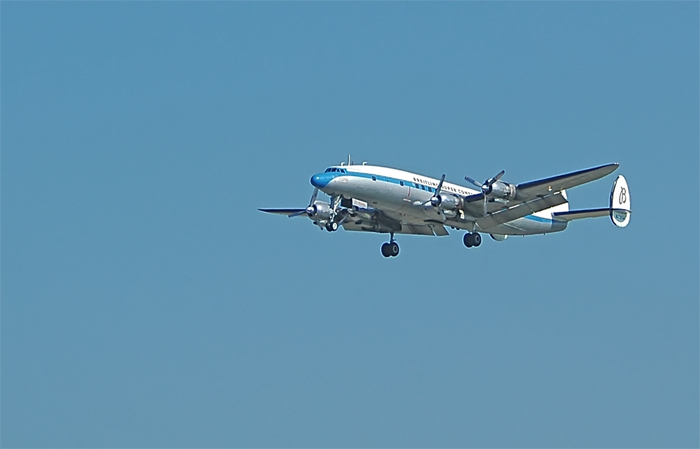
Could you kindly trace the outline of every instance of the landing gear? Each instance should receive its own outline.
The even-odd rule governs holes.
[[[399,247],[397,243],[396,242],[392,242],[390,243],[386,243],[382,244],[381,248],[381,252],[384,257],[394,257],[398,255],[399,251]]]
[[[381,248],[381,252],[384,257],[396,257],[399,253],[399,246],[394,240],[393,232],[391,235],[390,242],[382,244]]]
[[[327,223],[325,227],[328,232],[333,232],[337,230],[338,230],[338,223],[334,222],[335,221],[331,221]]]
[[[478,233],[473,233],[467,232],[464,236],[463,241],[465,246],[469,248],[470,247],[476,247],[480,246],[482,240],[480,234]]]

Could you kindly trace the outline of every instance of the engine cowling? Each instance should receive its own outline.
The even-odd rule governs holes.
[[[331,208],[329,203],[321,201],[317,201],[312,205],[306,208],[306,213],[311,220],[317,221],[322,220],[326,220],[330,219],[331,213]]]
[[[490,190],[487,194],[487,196],[492,197],[504,199],[514,198],[516,194],[516,186],[511,184],[506,183],[501,181],[497,181],[491,186]]]
[[[447,210],[456,210],[462,208],[463,204],[463,199],[450,194],[441,194],[435,197],[438,201],[431,200],[432,205],[436,207],[438,206],[442,209]]]

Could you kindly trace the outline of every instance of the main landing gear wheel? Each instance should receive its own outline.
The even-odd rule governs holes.
[[[398,255],[399,251],[399,247],[397,243],[395,242],[390,242],[388,243],[384,243],[381,247],[381,251],[383,256],[388,258],[389,257],[394,257]]]
[[[394,257],[398,255],[399,253],[399,245],[395,242],[390,242],[382,244],[381,248],[381,252],[384,257]]]
[[[470,247],[476,247],[480,246],[482,240],[480,234],[478,233],[471,233],[467,232],[464,236],[463,241],[465,246],[469,248]]]
[[[338,228],[338,224],[335,222],[328,222],[325,227],[328,232],[333,232],[337,230]]]

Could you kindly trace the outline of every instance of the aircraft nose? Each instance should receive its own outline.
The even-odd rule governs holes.
[[[322,189],[329,183],[332,178],[332,177],[325,173],[320,173],[322,174],[317,174],[311,177],[310,181],[313,186],[317,188]]]

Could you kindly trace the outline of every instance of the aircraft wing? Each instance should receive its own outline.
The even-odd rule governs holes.
[[[516,200],[529,200],[543,195],[547,195],[553,192],[571,188],[580,185],[597,180],[611,173],[617,169],[619,165],[617,162],[587,169],[524,183],[517,185],[517,189]]]
[[[482,229],[485,229],[517,219],[567,202],[566,198],[561,194],[562,190],[597,180],[611,173],[617,169],[620,164],[613,163],[520,184],[516,185],[516,194],[514,198],[506,200],[489,199],[487,203],[486,216],[484,214],[483,201],[484,197],[482,193],[471,195],[464,198],[466,205],[465,210],[468,214],[477,217],[476,221]]]
[[[263,212],[281,215],[284,215],[289,216],[293,214],[299,214],[305,211],[307,209],[301,209],[298,208],[294,209],[258,209]]]
[[[449,235],[448,232],[442,224],[432,223],[423,225],[413,224],[401,224],[401,230],[395,232],[398,234],[408,234],[436,236],[442,236]],[[342,224],[343,228],[348,231],[380,232],[388,232],[387,230],[379,229],[371,223],[359,223],[349,220]]]

